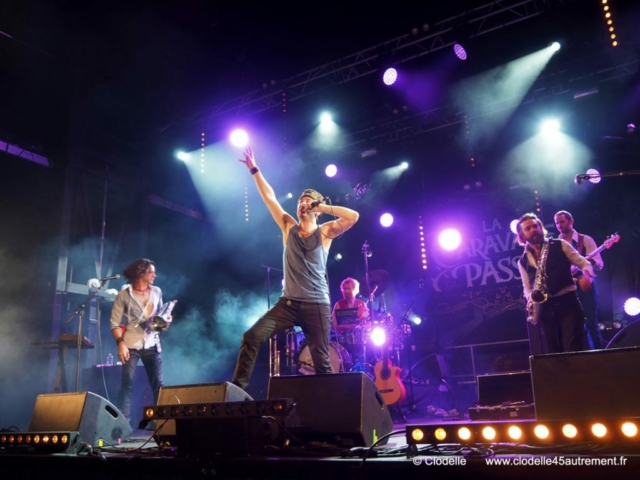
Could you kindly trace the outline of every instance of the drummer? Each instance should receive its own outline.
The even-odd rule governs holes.
[[[350,329],[349,325],[353,325],[352,328],[358,325],[367,325],[370,313],[366,303],[363,300],[356,298],[359,293],[359,283],[355,278],[348,277],[343,280],[340,286],[343,298],[336,302],[333,308],[332,315],[332,325],[334,329],[339,326]],[[348,309],[353,312],[353,316],[350,315],[344,316],[336,312],[342,309]],[[337,319],[340,315],[340,321]],[[348,313],[344,311],[340,313]]]

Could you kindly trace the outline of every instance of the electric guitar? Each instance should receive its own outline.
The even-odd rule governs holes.
[[[587,279],[577,267],[572,267],[572,273],[574,276],[575,280],[579,287],[583,292],[587,293],[591,292],[593,288],[592,281]],[[604,250],[609,249],[612,245],[620,240],[620,236],[617,232],[605,240],[603,244],[595,250],[584,257],[588,260],[590,260]]]
[[[406,389],[401,380],[400,381],[401,368],[394,367],[389,357],[388,348],[385,344],[383,348],[383,358],[374,366],[375,381],[374,383],[380,392],[388,407],[406,398]]]

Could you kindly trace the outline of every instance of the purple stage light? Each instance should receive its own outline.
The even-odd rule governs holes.
[[[245,148],[248,144],[249,138],[248,133],[244,130],[240,129],[236,129],[231,133],[230,138],[231,143],[236,147],[241,148]]]
[[[388,213],[384,213],[380,218],[380,224],[384,227],[389,227],[393,224],[394,220],[392,215]]]
[[[463,61],[467,59],[467,53],[464,47],[460,44],[456,43],[453,48],[456,55],[459,59]]]
[[[456,249],[460,246],[461,242],[461,235],[459,231],[452,228],[443,230],[438,237],[438,242],[441,248],[448,251],[452,251]]]
[[[600,173],[598,170],[594,169],[588,169],[586,173],[589,175],[589,181],[594,184],[600,183],[601,179]]]
[[[383,75],[383,80],[384,84],[389,86],[394,84],[396,82],[398,75],[397,70],[394,68],[389,68],[387,69],[386,69]]]
[[[386,334],[385,330],[381,327],[374,327],[372,331],[371,330],[370,338],[372,342],[375,346],[379,347],[385,344],[386,342]]]
[[[623,308],[626,314],[630,316],[635,316],[640,314],[640,300],[636,297],[629,297],[625,302]]]
[[[329,164],[325,169],[325,174],[326,176],[331,178],[335,176],[337,173],[337,169],[336,165],[332,164]]]

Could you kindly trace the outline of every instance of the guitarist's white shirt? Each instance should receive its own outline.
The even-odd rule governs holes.
[[[593,238],[588,235],[583,234],[583,244],[585,249],[584,254],[580,252],[582,256],[588,256],[591,252],[595,251],[598,247],[596,243]],[[593,257],[594,263],[594,267],[595,271],[601,271],[604,266],[604,262],[599,252]],[[573,240],[578,244],[579,240],[579,233],[574,229],[570,238],[563,234],[558,235],[569,243]]]

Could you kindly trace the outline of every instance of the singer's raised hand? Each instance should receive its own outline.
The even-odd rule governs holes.
[[[243,153],[245,158],[243,159],[239,159],[239,161],[245,164],[249,170],[256,167],[254,154],[250,146],[248,146]]]

